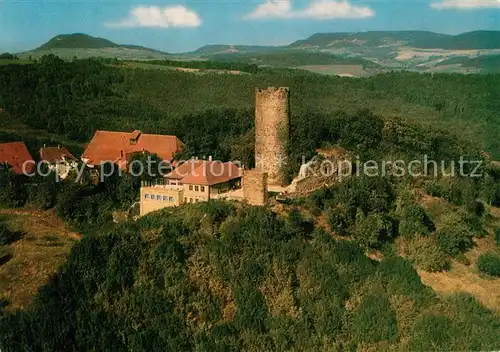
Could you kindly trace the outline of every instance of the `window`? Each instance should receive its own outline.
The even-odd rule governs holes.
[[[193,190],[193,186],[191,185],[189,185],[189,190],[192,191]]]
[[[168,196],[163,196],[163,201],[167,201],[168,200]]]
[[[145,194],[144,197],[145,199],[149,199],[149,194]]]
[[[187,203],[187,197],[184,198],[184,203]]]
[[[195,199],[195,202],[198,203],[199,201],[199,199]]]
[[[174,197],[169,197],[169,201],[172,202],[174,202]]]
[[[201,186],[201,192],[205,192],[205,187],[203,186]]]
[[[156,198],[157,200],[161,200],[162,196],[161,198],[161,195],[157,195]]]
[[[190,199],[190,203],[193,203],[193,199],[191,197]]]
[[[195,191],[198,192],[199,190],[199,186],[195,186]]]

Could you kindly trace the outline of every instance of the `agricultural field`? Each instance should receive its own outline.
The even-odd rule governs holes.
[[[308,65],[302,66],[297,67],[297,68],[309,71],[315,73],[326,75],[334,75],[346,77],[363,77],[368,75],[368,71],[364,70],[362,65]]]

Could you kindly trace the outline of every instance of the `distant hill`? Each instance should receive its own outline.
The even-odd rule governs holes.
[[[373,68],[379,66],[371,61],[353,57],[343,57],[321,52],[287,49],[289,50],[275,50],[271,52],[235,53],[237,54],[221,54],[212,56],[211,59],[218,61],[239,61],[263,66],[284,67],[297,67],[311,65],[360,65]]]
[[[18,54],[22,58],[30,57],[35,58],[51,53],[63,58],[72,58],[76,56],[77,58],[100,57],[126,59],[163,59],[167,58],[169,54],[158,50],[136,45],[125,45],[117,44],[107,39],[96,37],[81,33],[76,33],[72,34],[62,34],[54,37],[44,44],[37,48],[31,51]]]
[[[327,68],[318,66],[327,65],[332,66],[357,66],[363,69],[369,68],[368,74],[374,74],[391,70],[412,70],[420,72],[427,71],[432,72],[443,69],[447,72],[468,73],[472,71],[466,67],[476,67],[462,64],[462,57],[472,58],[487,55],[500,55],[500,31],[477,31],[454,35],[443,34],[426,31],[371,31],[355,33],[317,33],[307,38],[282,46],[213,44],[203,46],[191,52],[171,54],[138,45],[128,45],[118,44],[106,39],[92,36],[83,33],[63,34],[56,36],[33,51],[18,54],[20,59],[36,59],[47,54],[54,54],[64,59],[99,57],[126,60],[187,60],[236,61],[247,64],[276,67],[308,67],[323,73]],[[338,67],[333,72],[340,74],[351,74],[350,68],[345,72],[338,72]],[[491,64],[487,62],[487,67],[496,67],[496,61]],[[473,52],[459,52],[466,49]],[[488,69],[482,72],[492,72]]]
[[[484,49],[500,49],[500,31],[475,31],[473,32],[469,32],[458,35],[432,39],[428,40],[418,40],[413,43],[414,46],[420,48],[435,48],[457,50],[464,50],[471,49],[469,50]]]
[[[89,49],[110,48],[115,48],[121,46],[108,40],[103,38],[93,37],[89,35],[81,33],[76,33],[74,34],[64,34],[56,36],[51,39],[47,42],[34,50],[37,51],[43,50],[64,49]]]
[[[456,36],[436,33],[427,31],[368,31],[370,32],[352,33],[317,33],[306,39],[294,42],[288,47],[297,48],[327,48],[343,46],[364,46],[369,47],[392,46],[409,46],[417,48],[432,49],[467,50],[468,49],[496,49],[500,48],[500,31],[479,31],[464,33]]]
[[[430,41],[443,40],[449,36],[444,34],[440,34],[427,31],[368,31],[370,32],[350,33],[317,33],[306,39],[297,41],[288,46],[292,48],[306,47],[326,48],[340,46],[367,46],[371,47],[386,46],[391,46],[410,45],[416,42],[425,42]]]
[[[206,45],[194,51],[186,54],[205,55],[210,55],[230,53],[258,52],[264,52],[278,50],[282,47],[268,46],[263,46],[241,45],[234,45],[216,44],[214,45]]]

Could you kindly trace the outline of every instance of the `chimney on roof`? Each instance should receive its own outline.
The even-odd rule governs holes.
[[[130,144],[137,144],[137,142],[142,132],[138,130],[134,130],[130,135]]]
[[[46,144],[44,144],[43,147],[46,148]]]
[[[61,149],[60,145],[58,144],[57,148],[58,146],[58,149]]]
[[[208,158],[209,161],[212,161],[212,157],[211,154]]]

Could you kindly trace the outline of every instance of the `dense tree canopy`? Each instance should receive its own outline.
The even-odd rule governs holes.
[[[256,350],[490,350],[500,347],[500,318],[467,294],[441,298],[422,283],[413,265],[429,271],[448,270],[451,257],[458,258],[473,246],[474,238],[484,236],[488,218],[487,205],[500,205],[500,172],[494,163],[481,166],[481,177],[401,177],[387,175],[352,177],[339,184],[322,188],[307,197],[291,199],[278,213],[269,208],[214,201],[164,210],[132,222],[112,223],[114,211],[128,212],[137,199],[141,178],[113,173],[97,185],[87,178],[75,183],[74,176],[56,184],[53,176],[28,178],[14,174],[4,165],[0,167],[0,207],[27,206],[55,210],[59,217],[86,235],[73,249],[67,263],[42,287],[32,306],[23,311],[6,312],[7,303],[0,299],[0,349],[5,350]],[[360,158],[359,162],[389,158],[412,160],[423,156],[444,161],[447,170],[462,156],[484,161],[480,144],[491,151],[498,146],[498,102],[492,98],[499,88],[499,76],[419,75],[396,72],[358,81],[285,71],[238,76],[151,71],[113,67],[94,60],[66,62],[49,55],[33,65],[0,67],[0,105],[29,128],[43,130],[75,140],[87,141],[96,129],[133,130],[177,135],[187,145],[179,159],[195,156],[240,161],[251,167],[254,159],[253,92],[254,86],[283,85],[292,87],[292,108],[289,177],[296,175],[303,157],[314,157],[317,148],[342,146]],[[451,210],[436,221],[418,201],[424,191],[446,203]],[[491,255],[482,258],[478,269],[493,276],[498,273],[498,257]],[[456,130],[443,131],[451,122],[471,132],[472,141],[457,137]],[[31,152],[39,148],[44,138],[26,140]],[[7,228],[0,228],[5,244],[15,240]],[[380,261],[371,260],[365,252],[377,250],[384,258]],[[19,135],[3,131],[0,141],[15,140]],[[151,155],[144,153],[133,157],[142,162]],[[1,250],[0,260],[11,255]]]

